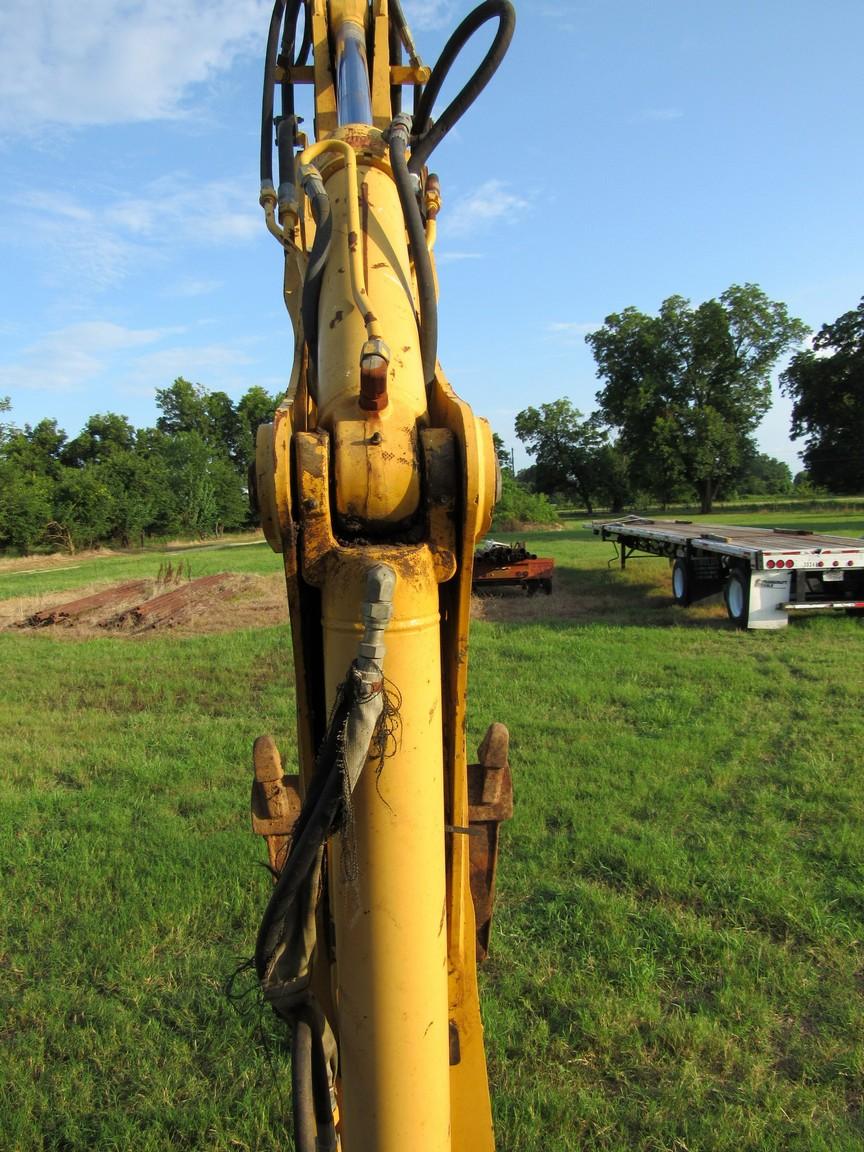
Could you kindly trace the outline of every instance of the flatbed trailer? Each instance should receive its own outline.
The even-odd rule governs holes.
[[[722,591],[729,619],[740,628],[773,629],[786,627],[790,613],[817,611],[864,612],[864,540],[795,529],[698,524],[684,520],[661,520],[634,515],[609,521],[592,521],[593,533],[616,544],[622,569],[631,555],[637,552],[669,558],[672,564],[673,597],[678,605],[686,605]]]

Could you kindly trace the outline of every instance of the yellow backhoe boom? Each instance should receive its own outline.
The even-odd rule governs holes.
[[[298,773],[286,777],[272,739],[256,742],[252,825],[266,837],[276,880],[258,935],[255,964],[265,997],[292,1028],[294,1135],[298,1152],[329,1148],[358,1152],[489,1152],[494,1147],[475,962],[488,943],[498,826],[511,807],[506,728],[493,725],[477,765],[468,765],[465,747],[469,610],[474,545],[489,528],[499,474],[490,430],[451,389],[437,360],[437,281],[432,250],[441,200],[438,179],[427,170],[430,153],[484,87],[506,51],[515,21],[507,0],[488,0],[462,21],[433,70],[421,63],[398,0],[276,0],[268,41],[263,104],[261,205],[284,254],[284,297],[294,330],[294,357],[287,397],[258,435],[255,488],[266,539],[283,556],[291,621],[298,710]],[[495,37],[476,74],[436,120],[430,114],[454,58],[468,38],[489,21]],[[299,85],[311,85],[315,140],[301,133],[293,95]],[[400,111],[405,85],[414,90],[413,116]],[[273,178],[273,137],[279,160],[278,183]]]

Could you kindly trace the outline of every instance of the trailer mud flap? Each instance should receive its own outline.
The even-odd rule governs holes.
[[[777,629],[787,627],[788,617],[785,606],[790,597],[791,573],[769,573],[762,571],[753,571],[750,578],[749,607],[746,625],[748,629]]]

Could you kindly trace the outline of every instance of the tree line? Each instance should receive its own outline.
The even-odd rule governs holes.
[[[81,433],[70,440],[52,418],[19,428],[8,420],[9,401],[0,397],[0,547],[27,554],[40,545],[60,546],[70,551],[114,540],[125,546],[142,544],[146,536],[180,534],[200,537],[252,526],[254,522],[247,495],[247,473],[259,424],[271,420],[279,398],[254,385],[235,404],[225,392],[211,391],[181,378],[155,394],[159,415],[154,428],[135,429],[126,417],[111,412],[90,417]]]
[[[588,335],[601,382],[597,411],[585,418],[566,397],[518,413],[514,429],[535,462],[520,475],[521,484],[505,469],[505,516],[543,520],[555,516],[554,506],[534,493],[620,510],[636,504],[698,501],[705,512],[717,497],[737,494],[782,495],[793,490],[789,466],[758,451],[753,434],[771,404],[770,374],[779,357],[804,341],[809,329],[755,285],[731,286],[717,299],[695,306],[678,295],[664,301],[655,317],[627,307]],[[258,425],[271,420],[279,398],[254,385],[235,403],[222,391],[210,391],[181,377],[155,394],[159,415],[153,428],[135,429],[126,417],[110,412],[90,417],[81,433],[70,440],[52,418],[19,428],[9,419],[10,402],[0,396],[0,548],[26,553],[46,544],[71,550],[109,541],[139,545],[146,537],[176,534],[203,536],[254,526],[246,485]],[[780,378],[782,391],[792,400],[792,438],[803,438],[804,483],[839,494],[864,493],[864,297],[856,308],[823,326],[807,348],[797,350]],[[504,464],[508,453],[496,442]]]
[[[780,357],[803,342],[810,329],[754,284],[733,285],[719,296],[695,307],[678,295],[664,301],[655,317],[630,307],[608,316],[601,327],[587,335],[603,386],[597,394],[598,410],[586,418],[565,398],[518,412],[514,430],[535,461],[521,476],[539,492],[580,502],[590,511],[596,502],[617,511],[630,504],[698,501],[702,512],[710,512],[716,498],[736,494],[779,495],[792,490],[793,478],[787,465],[758,451],[753,434],[771,405],[771,372]],[[791,437],[805,437],[803,483],[841,494],[864,492],[864,298],[856,309],[823,326],[809,348],[798,349],[780,378],[782,391],[793,400]]]

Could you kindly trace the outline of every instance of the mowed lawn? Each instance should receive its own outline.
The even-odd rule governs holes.
[[[500,1152],[567,1150],[857,1150],[864,1141],[864,621],[846,617],[797,619],[782,633],[735,633],[717,601],[682,610],[671,606],[668,565],[648,558],[610,567],[611,549],[577,523],[527,542],[558,562],[554,594],[482,601],[471,637],[471,745],[494,719],[509,725],[517,814],[504,831],[492,955],[481,974],[488,1058]],[[272,730],[290,760],[294,728],[290,640],[286,626],[204,634],[72,638],[62,629],[0,632],[0,1150],[290,1149],[289,1061],[282,1035],[243,977],[229,1001],[225,983],[250,954],[269,882],[248,818],[252,739]],[[159,557],[109,557],[63,573],[0,576],[0,598],[156,574]],[[255,546],[190,554],[193,576],[220,570],[276,573],[278,559]],[[799,523],[862,535],[862,514],[837,510]],[[791,526],[789,514],[762,519]]]

